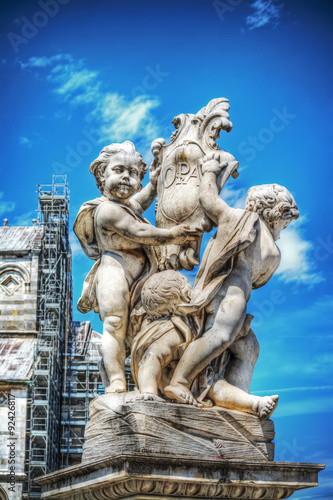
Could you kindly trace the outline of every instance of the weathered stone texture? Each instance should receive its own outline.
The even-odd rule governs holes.
[[[324,468],[322,464],[313,464],[238,461],[207,457],[177,457],[172,454],[168,457],[157,454],[139,453],[134,456],[130,454],[101,460],[88,464],[73,467],[47,475],[36,480],[42,487],[42,499],[91,500],[123,499],[150,500],[156,499],[173,500],[187,499],[194,500],[198,498],[219,499],[242,498],[243,500],[258,499],[274,500],[288,498],[297,490],[317,486],[318,472]]]
[[[204,456],[218,456],[224,459],[233,459],[266,461],[274,459],[274,444],[271,442],[275,437],[274,425],[271,420],[261,421],[256,416],[237,411],[219,408],[203,409],[179,404],[151,401],[130,401],[140,394],[137,392],[123,394],[106,394],[95,399],[90,406],[90,419],[86,427],[83,463],[91,462],[104,457],[121,454],[125,451],[131,453],[140,452],[168,454],[183,456],[195,456],[199,459]]]

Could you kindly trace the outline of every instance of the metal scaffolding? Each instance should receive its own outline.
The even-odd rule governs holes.
[[[85,321],[83,322],[73,322],[72,329],[68,342],[67,355],[64,361],[64,389],[62,403],[61,426],[61,444],[60,448],[61,458],[61,467],[66,467],[80,463],[83,450],[85,426],[89,418],[89,403],[96,397],[104,393],[104,388],[102,385],[98,368],[98,362],[101,357],[101,342],[102,336],[98,333],[93,331],[90,322]]]
[[[67,467],[81,463],[83,450],[85,427],[89,419],[89,405],[93,399],[105,393],[99,371],[98,364],[102,356],[102,334],[93,331],[89,321],[74,321],[72,331],[68,343],[67,355],[64,361],[64,391],[62,396],[61,429],[61,444],[60,448],[61,458],[61,467]],[[136,389],[132,376],[129,357],[125,365],[125,371],[128,391]]]
[[[102,355],[102,335],[94,331],[88,321],[74,322],[68,344],[67,355],[64,361],[64,391],[62,396],[61,437],[61,468],[79,464],[81,460],[83,451],[85,427],[89,419],[89,405],[92,400],[105,392],[99,371],[98,364]],[[127,390],[134,390],[135,386],[130,369],[130,359],[126,359],[125,371],[127,382]]]
[[[27,480],[25,487],[25,498],[40,498],[40,488],[34,485],[33,478],[55,470],[59,468],[60,420],[62,384],[63,380],[63,360],[71,328],[72,304],[71,252],[69,242],[69,191],[66,176],[53,175],[52,185],[39,186],[38,194],[39,200],[39,211],[38,222],[43,228],[43,235],[39,264],[37,315],[37,338],[34,367],[31,386],[31,398],[29,402],[28,435],[26,464]]]
[[[102,336],[93,330],[89,322],[72,322],[72,297],[71,252],[69,242],[69,191],[66,176],[54,176],[51,185],[41,185],[38,190],[39,212],[37,224],[44,230],[40,246],[37,306],[37,341],[35,347],[32,378],[28,403],[26,457],[26,468],[27,480],[24,484],[23,497],[27,499],[40,498],[41,490],[34,483],[34,478],[64,467],[80,463],[83,450],[85,426],[89,418],[89,403],[104,392],[98,368],[98,364],[102,354]],[[126,360],[126,374],[128,390],[133,390],[134,384],[130,370],[130,361]]]

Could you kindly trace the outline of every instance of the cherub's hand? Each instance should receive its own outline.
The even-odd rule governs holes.
[[[170,231],[171,235],[173,238],[177,238],[177,243],[180,244],[184,244],[185,242],[195,240],[199,238],[203,231],[202,227],[190,227],[189,225],[181,224],[180,225],[173,227]]]
[[[158,156],[159,153],[162,147],[165,143],[165,140],[162,138],[158,138],[153,141],[151,145],[151,151],[154,157]]]
[[[161,167],[159,158],[159,154],[161,150],[166,141],[162,138],[158,138],[153,141],[151,147],[151,151],[154,157],[154,159],[151,164],[150,167],[150,182],[153,186],[155,188],[157,184],[158,177],[160,173]]]
[[[154,188],[156,187],[158,178],[161,170],[161,165],[158,164],[158,160],[155,158],[152,162],[150,166],[149,177],[150,182]]]
[[[221,161],[221,154],[219,153],[214,153],[204,157],[201,161],[202,174],[205,174],[207,172],[211,172],[215,174],[217,177],[222,171],[222,170],[228,166],[228,162],[226,161]]]

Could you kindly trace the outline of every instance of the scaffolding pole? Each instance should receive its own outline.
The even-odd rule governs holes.
[[[38,222],[43,228],[43,237],[39,262],[37,314],[37,339],[31,389],[31,397],[29,407],[27,454],[26,466],[27,480],[24,489],[24,498],[40,498],[40,488],[34,485],[34,478],[46,474],[59,468],[60,423],[61,400],[63,377],[63,363],[66,341],[71,331],[72,306],[71,252],[69,242],[69,191],[66,176],[59,176],[53,175],[52,185],[40,185],[38,191],[39,207]]]

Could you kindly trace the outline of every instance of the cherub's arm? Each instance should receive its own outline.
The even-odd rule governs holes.
[[[219,161],[213,156],[204,158],[204,162],[202,166],[202,171],[203,175],[199,190],[199,200],[205,212],[209,218],[213,220],[214,223],[218,225],[222,220],[224,224],[227,224],[235,218],[235,209],[233,209],[219,197],[219,192],[217,184],[217,179],[223,169],[227,167],[228,163],[226,162],[220,164]]]
[[[106,203],[99,211],[97,225],[103,229],[114,231],[127,238],[138,243],[149,245],[182,244],[188,241],[194,240],[198,238],[200,234],[200,229],[183,225],[179,225],[169,229],[158,228],[148,223],[140,222],[136,220],[129,214],[120,207],[114,204],[112,207]]]
[[[161,166],[156,163],[158,162],[154,159],[150,167],[150,181],[147,186],[133,196],[130,201],[130,206],[138,212],[142,214],[146,209],[148,209],[153,202],[157,194],[157,184],[158,176],[160,172]]]
[[[141,214],[150,207],[154,200],[156,196],[156,188],[151,183],[147,183],[149,184],[139,192],[132,197],[130,201],[130,206],[139,213]]]

